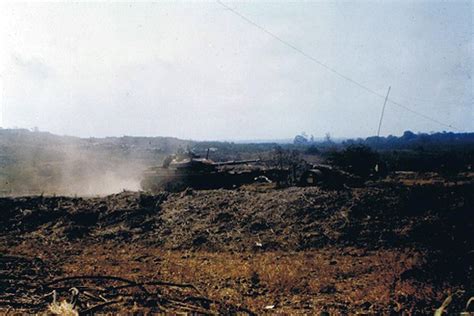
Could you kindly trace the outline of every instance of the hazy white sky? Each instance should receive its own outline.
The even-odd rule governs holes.
[[[303,131],[320,137],[329,131],[335,137],[369,136],[376,133],[383,100],[342,79],[248,23],[217,3],[205,2],[115,3],[60,3],[0,4],[0,70],[2,125],[8,127],[35,127],[55,133],[82,136],[144,135],[151,136],[174,136],[191,139],[267,139],[290,138]],[[223,2],[229,6],[318,60],[383,95],[391,85],[391,99],[438,120],[466,131],[474,130],[472,65],[473,47],[473,2],[370,1],[346,2]],[[388,103],[382,130],[382,135],[399,134],[406,130],[430,132],[449,129]]]

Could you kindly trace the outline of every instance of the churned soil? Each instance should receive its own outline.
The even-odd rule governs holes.
[[[232,190],[189,190],[179,193],[160,193],[128,192],[102,197],[78,197],[36,196],[0,198],[0,241],[0,311],[39,312],[46,311],[54,290],[58,300],[70,298],[74,290],[81,312],[136,312],[249,314],[255,313],[308,314],[327,312],[331,314],[384,313],[432,314],[449,295],[453,299],[448,308],[449,313],[467,311],[466,301],[473,295],[474,232],[473,201],[474,183],[471,179],[457,183],[444,183],[425,181],[421,184],[406,184],[401,181],[374,181],[362,187],[331,190],[315,187],[294,187],[278,189],[268,185],[251,185]]]

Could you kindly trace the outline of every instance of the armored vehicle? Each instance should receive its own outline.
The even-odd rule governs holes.
[[[142,190],[154,192],[163,191],[178,192],[188,188],[200,189],[235,188],[245,184],[257,182],[274,182],[278,188],[290,185],[305,186],[318,186],[336,189],[354,185],[360,182],[357,178],[350,174],[327,165],[318,164],[312,165],[305,163],[292,168],[279,166],[266,166],[259,160],[244,160],[217,162],[208,159],[208,154],[205,159],[191,153],[168,156],[164,161],[162,166],[150,168],[144,174],[141,183]]]
[[[248,183],[254,182],[256,178],[264,174],[261,167],[258,164],[259,160],[248,160],[217,162],[188,153],[184,155],[175,155],[167,157],[164,161],[162,166],[154,167],[147,170],[144,174],[141,186],[143,190],[155,192],[163,190],[174,192],[183,190],[188,187],[198,189],[233,188]]]

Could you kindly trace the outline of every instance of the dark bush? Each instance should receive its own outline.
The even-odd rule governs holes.
[[[375,171],[375,167],[379,161],[379,157],[378,153],[373,151],[370,147],[362,145],[351,145],[342,151],[331,153],[329,159],[332,164],[346,171],[358,176],[365,178],[369,176]]]

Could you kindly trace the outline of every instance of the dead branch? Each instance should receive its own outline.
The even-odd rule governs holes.
[[[113,289],[117,290],[122,289],[129,287],[136,286],[166,286],[182,288],[190,288],[194,290],[201,295],[202,295],[202,293],[195,285],[187,283],[179,283],[160,281],[151,281],[147,282],[139,283],[132,285],[133,284],[115,287]]]
[[[189,304],[177,300],[169,299],[165,299],[169,302],[176,305],[181,309],[193,312],[197,312],[208,315],[218,315],[218,313],[212,311],[204,308]]]
[[[95,306],[89,308],[82,311],[81,310],[81,314],[86,314],[94,312],[104,307],[114,304],[121,303],[122,301],[120,298],[119,300],[109,301],[95,305]]]
[[[85,275],[81,276],[73,276],[56,279],[45,284],[43,286],[49,288],[51,285],[63,282],[74,280],[82,280],[86,279],[95,280],[108,280],[117,281],[130,284],[131,285],[139,287],[144,293],[149,294],[147,290],[141,285],[134,281],[126,279],[121,277],[111,276],[95,275],[97,276],[91,275]]]

